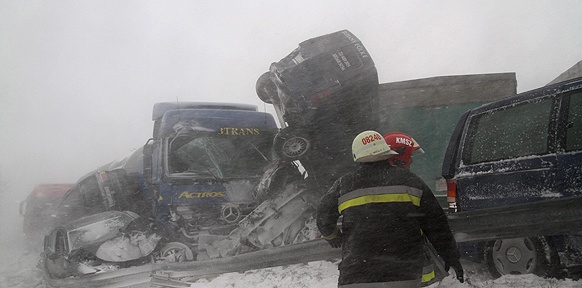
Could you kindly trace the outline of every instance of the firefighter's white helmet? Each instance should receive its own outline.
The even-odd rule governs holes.
[[[398,153],[390,149],[390,147],[386,142],[382,135],[375,131],[369,130],[361,133],[357,135],[354,139],[352,144],[352,148],[353,160],[356,162],[374,162],[378,161],[385,160],[394,155],[398,154]]]

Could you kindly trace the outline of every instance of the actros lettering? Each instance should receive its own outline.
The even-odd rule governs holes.
[[[259,128],[247,128],[227,127],[222,127],[224,128],[220,128],[220,133],[221,135],[240,136],[246,136],[250,135],[252,136],[261,134]]]
[[[185,191],[183,192],[182,192],[178,198],[178,199],[185,198],[191,199],[196,198],[223,198],[225,193],[226,192],[191,192]]]

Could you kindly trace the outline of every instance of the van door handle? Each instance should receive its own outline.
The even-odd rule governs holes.
[[[551,168],[555,166],[552,162],[547,161],[543,161],[542,159],[541,166],[542,167],[547,168]]]

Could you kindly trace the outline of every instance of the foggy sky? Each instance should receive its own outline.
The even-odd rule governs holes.
[[[58,0],[54,1],[0,0],[0,149],[0,174],[8,184],[10,199],[22,200],[37,183],[72,182],[99,166],[124,156],[143,145],[152,133],[151,109],[154,103],[168,101],[212,101],[257,104],[262,111],[265,106],[255,94],[255,81],[272,63],[279,60],[296,48],[299,42],[346,28],[362,40],[376,64],[381,83],[438,76],[489,73],[517,72],[518,93],[544,85],[582,59],[582,28],[582,1],[366,1],[215,1],[102,1]]]

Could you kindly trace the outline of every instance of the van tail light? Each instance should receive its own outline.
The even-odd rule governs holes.
[[[108,180],[108,176],[106,172],[98,172],[100,177],[103,182],[107,181]]]
[[[454,179],[446,179],[447,189],[447,200],[449,208],[449,212],[456,212],[457,210],[457,193],[456,180]]]

